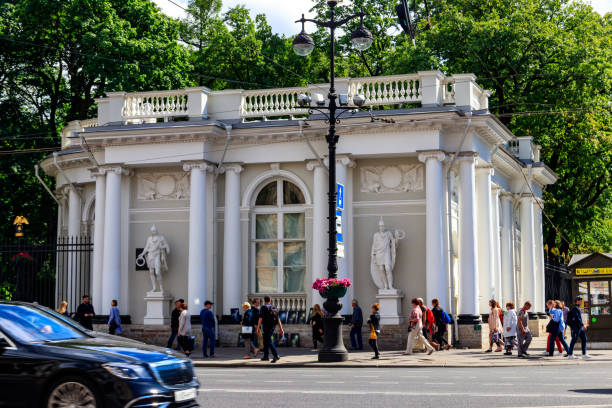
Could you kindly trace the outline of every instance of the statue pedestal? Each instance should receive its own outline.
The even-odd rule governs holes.
[[[378,294],[376,297],[380,306],[380,313],[381,319],[380,323],[383,325],[398,325],[403,322],[404,318],[401,314],[402,304],[402,300],[404,296],[401,291],[394,289],[379,289]]]
[[[170,305],[173,298],[168,292],[147,292],[147,296],[143,299],[147,302],[147,312],[144,318],[144,325],[168,325],[170,322]]]

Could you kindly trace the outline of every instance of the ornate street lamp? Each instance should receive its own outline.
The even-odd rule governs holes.
[[[328,21],[324,21],[302,18],[296,21],[302,23],[302,31],[295,38],[293,42],[294,51],[301,56],[306,56],[312,52],[315,45],[313,39],[304,31],[304,23],[308,21],[330,30],[330,86],[328,96],[328,103],[326,107],[323,101],[317,101],[316,106],[311,106],[311,97],[305,94],[298,95],[297,103],[300,107],[309,107],[309,112],[318,111],[328,118],[329,127],[326,139],[328,146],[329,174],[328,211],[328,262],[327,269],[329,278],[337,278],[338,267],[337,262],[336,209],[336,146],[338,141],[335,126],[339,118],[343,113],[356,110],[362,107],[366,101],[365,96],[355,94],[350,107],[348,99],[340,101],[342,107],[338,107],[336,100],[338,96],[335,89],[335,66],[334,62],[335,46],[335,30],[357,17],[361,18],[361,25],[351,35],[351,41],[354,47],[360,51],[368,49],[373,42],[372,34],[363,24],[363,18],[366,14],[362,11],[341,20],[336,20],[335,11],[338,1],[326,1],[330,11],[330,17]],[[324,344],[318,355],[318,361],[323,362],[334,362],[345,361],[349,358],[342,339],[342,324],[343,318],[339,315],[342,305],[337,297],[328,297],[324,304],[327,314],[324,320]]]

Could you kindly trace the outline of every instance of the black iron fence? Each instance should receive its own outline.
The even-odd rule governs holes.
[[[43,241],[34,242],[23,239],[11,239],[0,242],[0,299],[34,302],[53,308],[57,307],[62,300],[66,300],[69,305],[68,310],[73,311],[80,302],[80,295],[90,292],[91,262],[92,258],[93,244],[88,236],[80,237],[53,237]]]
[[[545,293],[546,299],[554,299],[561,300],[570,305],[572,304],[572,289],[571,285],[570,272],[568,267],[563,260],[556,257],[545,257]]]

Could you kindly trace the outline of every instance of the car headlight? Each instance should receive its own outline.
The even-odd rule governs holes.
[[[124,379],[128,379],[132,380],[139,379],[149,380],[153,378],[145,367],[141,365],[125,363],[108,363],[102,365],[108,372],[119,378]]]

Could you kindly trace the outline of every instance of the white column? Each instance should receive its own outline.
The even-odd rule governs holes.
[[[542,210],[543,202],[534,202],[535,215],[534,226],[535,246],[534,244],[536,263],[537,295],[537,304],[536,304],[533,312],[544,313],[545,309],[545,273],[543,239],[543,223]]]
[[[518,302],[515,298],[515,284],[514,273],[515,269],[514,264],[513,243],[512,228],[513,230],[512,211],[512,193],[501,192],[501,215],[502,233],[500,247],[501,251],[500,255],[501,265],[502,298],[504,302],[511,301]]]
[[[206,237],[207,233],[206,214],[206,195],[207,185],[206,171],[212,171],[212,166],[205,163],[200,162],[198,163],[190,163],[184,164],[183,169],[190,172],[190,201],[189,230],[188,279],[187,283],[188,291],[188,307],[193,315],[198,313],[202,307],[206,297],[207,273],[207,248]]]
[[[68,301],[71,309],[75,311],[81,297],[85,292],[89,292],[89,288],[81,288],[81,283],[79,271],[80,261],[79,263],[80,252],[76,245],[70,247],[68,254],[68,263],[67,268],[68,272],[67,287]],[[69,243],[75,243],[79,240],[81,233],[81,198],[79,193],[75,187],[70,186],[68,189],[68,237]]]
[[[502,304],[510,299],[503,299],[503,286],[501,270],[501,262],[500,257],[501,251],[500,244],[501,246],[500,233],[500,216],[499,209],[500,205],[499,201],[500,187],[496,185],[492,185],[491,190],[491,207],[492,221],[491,228],[492,244],[493,248],[492,255],[493,273],[495,277],[493,285],[494,287],[494,297]]]
[[[479,302],[479,290],[478,283],[479,273],[477,261],[476,232],[475,183],[475,153],[468,156],[465,155],[459,158],[460,171],[459,190],[459,268],[460,275],[459,310],[459,315],[470,315],[475,317],[480,315]]]
[[[111,301],[114,299],[118,301],[120,308],[125,307],[120,299],[121,283],[121,250],[122,246],[121,235],[121,184],[122,174],[126,171],[120,167],[109,167],[105,169],[106,171],[106,187],[105,202],[104,225],[104,255],[102,285],[102,314],[109,314]]]
[[[327,259],[328,255],[327,246],[327,225],[328,207],[327,202],[328,184],[327,169],[317,161],[312,161],[307,163],[307,170],[314,170],[313,218],[313,224],[312,233],[313,237],[312,254],[312,274],[311,283],[318,278],[327,277]],[[323,300],[317,291],[313,291],[312,304],[318,303],[322,306]]]
[[[100,171],[93,172],[96,182],[95,198],[94,217],[94,241],[92,273],[91,288],[92,286],[92,303],[96,311],[101,311],[103,307],[102,300],[103,292],[102,285],[104,253],[104,238],[105,206],[106,182],[106,176],[104,170],[100,168]]]
[[[533,200],[530,194],[520,197],[520,214],[521,236],[521,276],[522,296],[521,303],[528,300],[534,305],[538,305],[535,250],[534,227],[534,221]],[[533,313],[538,311],[534,308]]]
[[[350,247],[350,236],[352,233],[349,227],[349,218],[350,212],[347,206],[347,201],[346,197],[353,192],[349,190],[348,175],[348,168],[356,165],[348,156],[342,156],[337,158],[336,177],[338,183],[344,185],[344,210],[342,210],[342,228],[344,252],[344,257],[338,257],[338,278],[343,279],[348,278],[352,280],[350,273],[350,255],[348,251]],[[339,300],[341,300],[343,307],[339,314],[352,314],[351,300],[352,302],[351,290],[349,290],[345,296]]]
[[[239,165],[224,165],[225,179],[224,222],[223,265],[223,315],[231,315],[231,308],[240,308],[242,301],[242,260],[241,241],[240,218],[240,172],[244,169]]]
[[[432,299],[438,298],[442,307],[449,311],[449,306],[447,296],[448,289],[447,274],[445,268],[444,238],[446,234],[443,230],[444,202],[443,181],[442,162],[445,157],[445,153],[440,151],[421,152],[418,157],[420,161],[424,162],[426,167],[426,304],[431,304]]]
[[[478,256],[479,283],[480,299],[480,309],[487,310],[489,300],[495,296],[495,272],[493,262],[493,248],[491,232],[492,219],[491,198],[491,177],[494,169],[489,165],[476,167],[476,184],[477,216],[476,220],[478,236],[478,248],[477,252]]]

